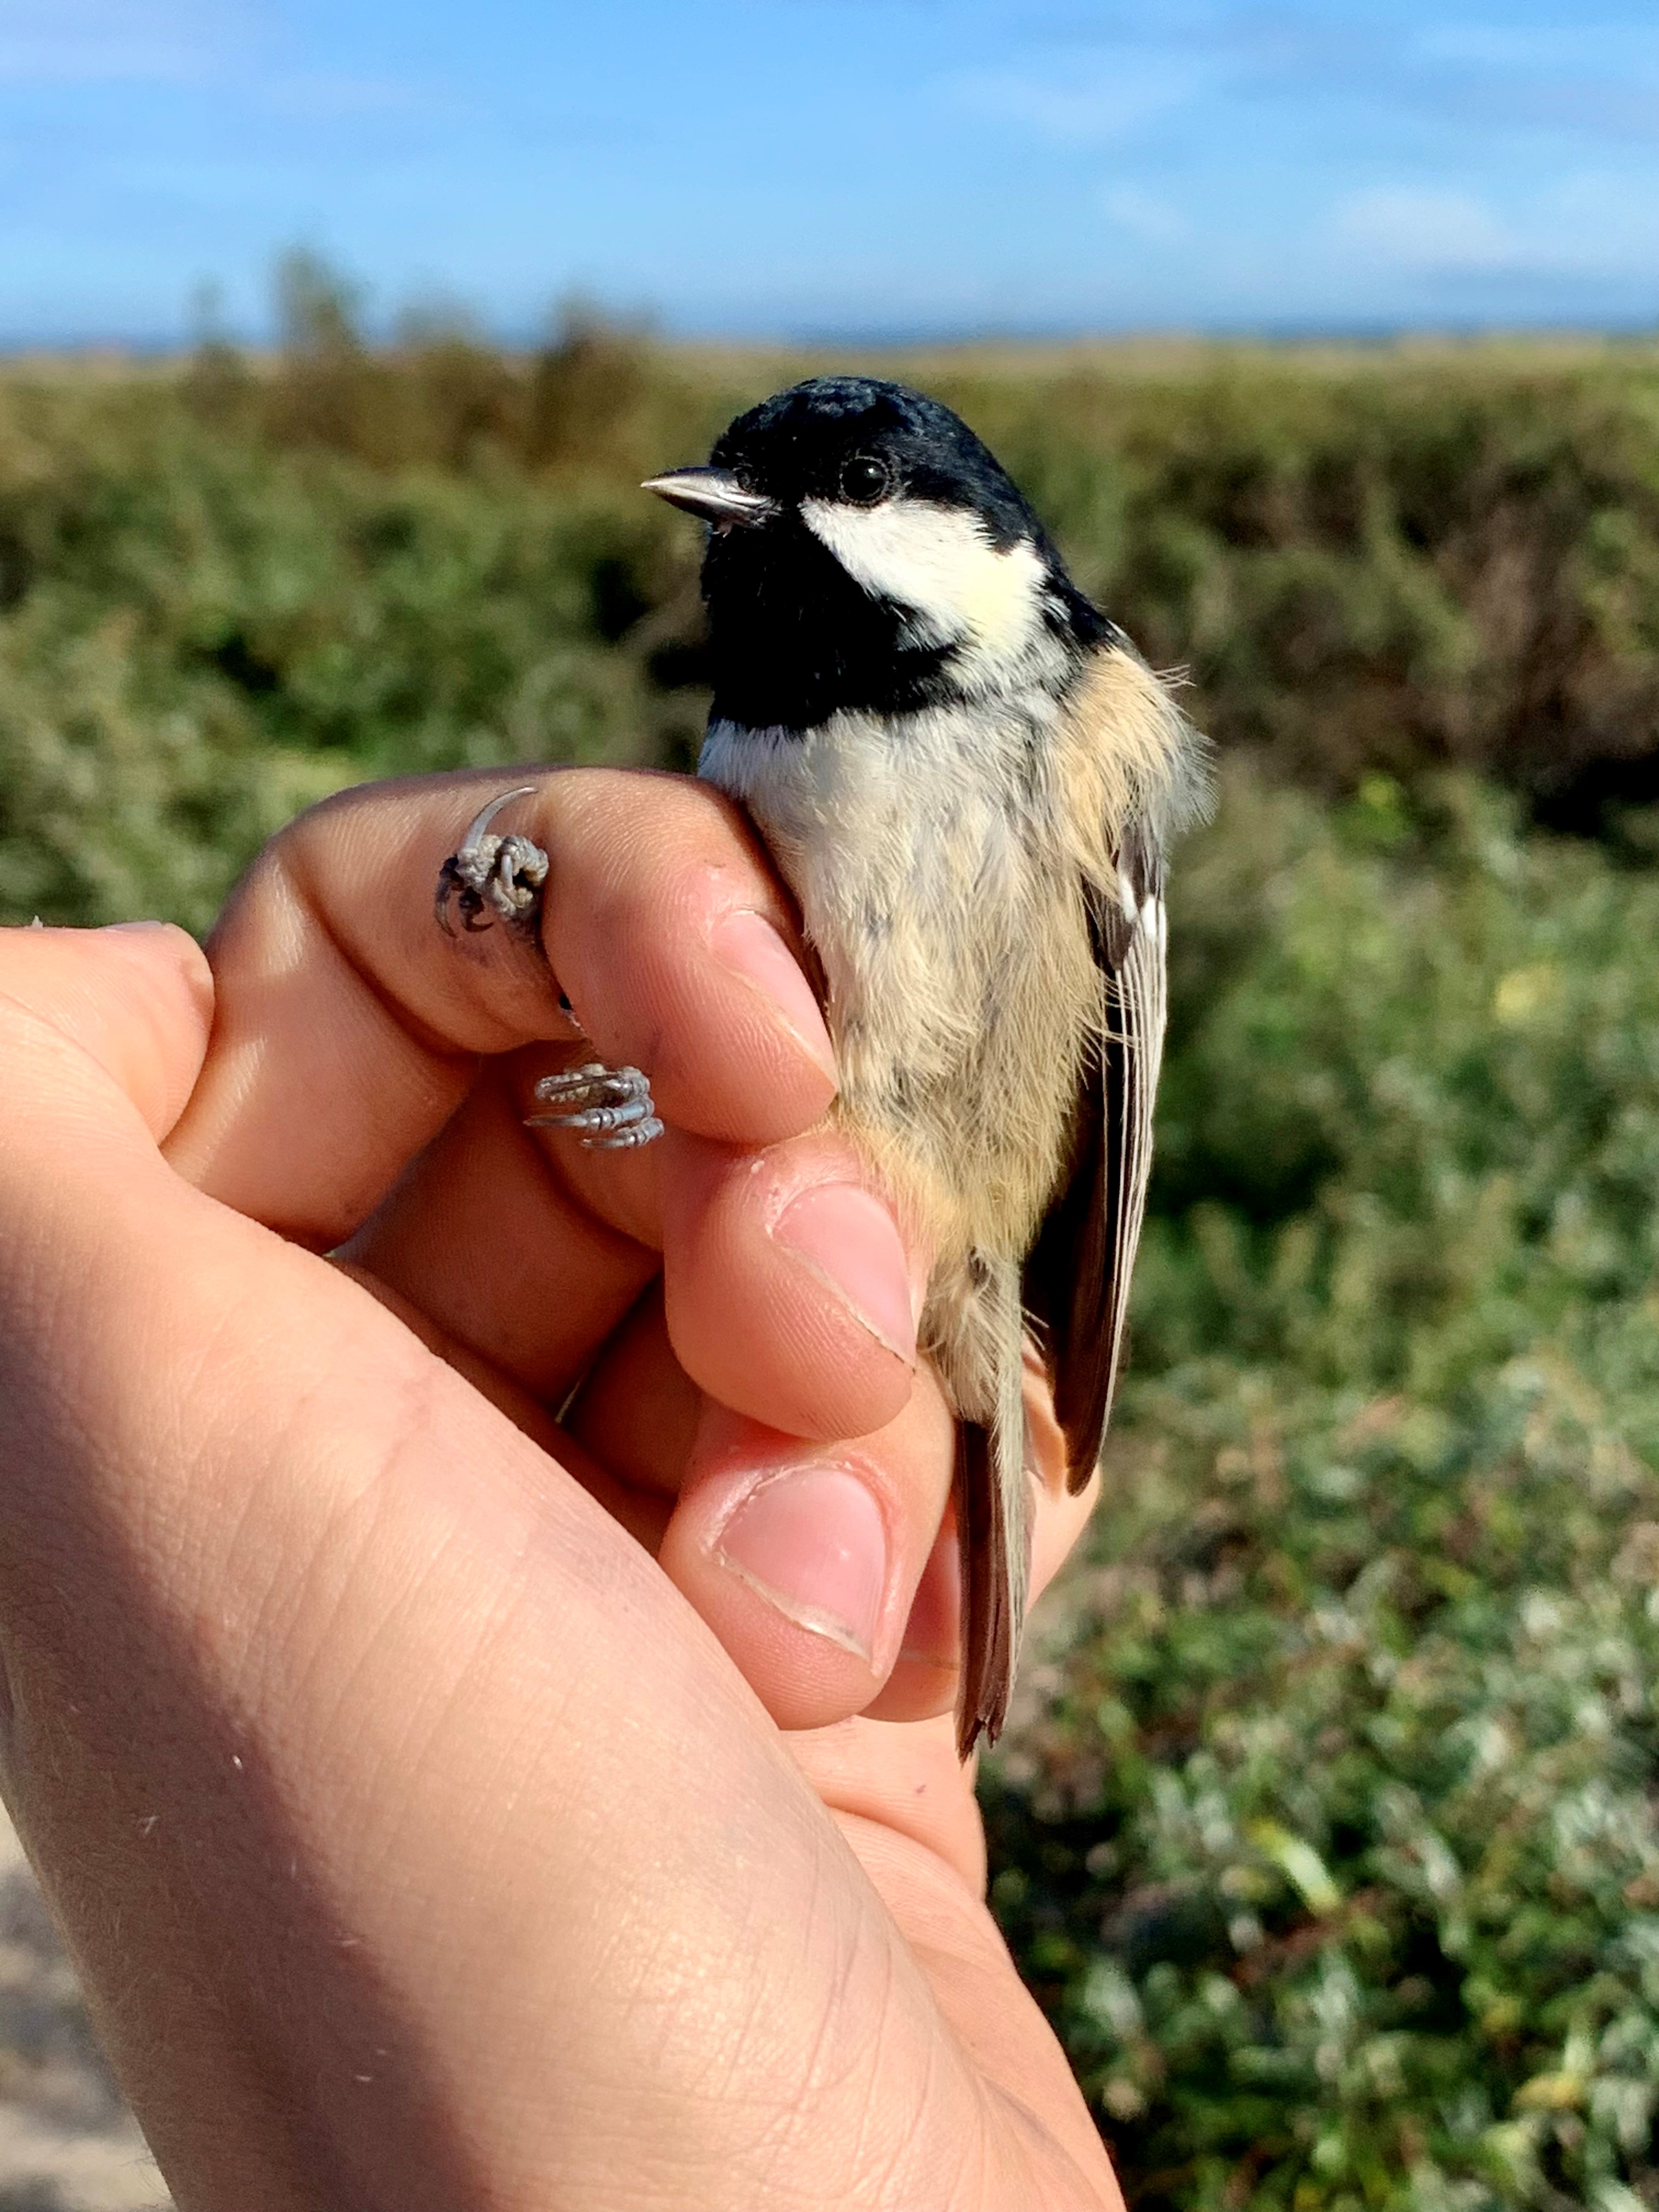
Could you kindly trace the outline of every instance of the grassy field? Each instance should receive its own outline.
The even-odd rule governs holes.
[[[1183,665],[1224,764],[1219,817],[1182,852],[1176,896],[1172,1034],[1130,1384],[1092,1549],[1024,1687],[1021,1723],[986,1780],[1000,1914],[1072,2051],[1138,2206],[1348,2208],[1659,2207],[1659,349],[1583,345],[1275,354],[1178,347],[936,356],[896,365],[960,405],[1024,482],[1085,582],[1161,665]],[[202,926],[258,842],[298,805],[367,775],[499,760],[690,760],[704,709],[693,532],[633,488],[649,470],[697,456],[732,409],[805,366],[781,356],[688,354],[575,323],[539,356],[508,359],[443,330],[371,353],[321,271],[294,266],[285,351],[254,363],[211,346],[182,368],[15,370],[0,380],[0,900],[11,920],[91,921],[155,912]]]

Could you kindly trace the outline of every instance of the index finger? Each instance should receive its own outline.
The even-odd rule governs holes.
[[[298,1240],[326,1249],[358,1226],[471,1088],[479,1056],[586,1033],[599,1058],[645,1069],[663,1117],[696,1133],[739,1145],[764,1145],[811,1127],[834,1095],[833,1055],[817,1002],[797,960],[794,918],[751,833],[729,802],[693,780],[637,771],[550,770],[501,824],[532,836],[550,857],[540,940],[546,957],[506,926],[451,939],[434,926],[432,894],[442,863],[483,802],[512,781],[510,770],[366,786],[313,808],[272,842],[242,882],[210,942],[219,1010],[203,1079],[167,1149],[174,1167],[215,1196]]]

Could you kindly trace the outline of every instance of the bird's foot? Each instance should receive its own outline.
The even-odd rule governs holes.
[[[497,796],[478,812],[466,830],[459,850],[442,864],[434,899],[436,919],[447,934],[454,935],[450,916],[452,901],[466,932],[486,930],[496,918],[533,934],[549,868],[548,855],[530,839],[515,833],[500,836],[490,833],[489,825],[497,813],[513,799],[532,793],[536,787],[521,787]]]
[[[647,1077],[636,1067],[611,1068],[596,1062],[540,1079],[535,1086],[535,1098],[557,1110],[526,1117],[526,1126],[557,1128],[580,1133],[586,1149],[632,1149],[648,1144],[663,1133],[663,1122],[656,1116]]]
[[[459,848],[442,866],[436,890],[435,912],[440,926],[452,936],[451,904],[468,933],[488,928],[495,918],[534,933],[549,867],[547,854],[526,836],[492,835],[489,824],[512,799],[532,794],[535,787],[521,787],[495,797],[470,823]],[[635,1149],[661,1135],[664,1125],[655,1114],[647,1078],[636,1067],[611,1068],[595,1062],[541,1079],[535,1087],[535,1098],[555,1110],[526,1116],[526,1126],[575,1132],[588,1149]],[[580,1027],[562,994],[559,1004],[573,1027]]]

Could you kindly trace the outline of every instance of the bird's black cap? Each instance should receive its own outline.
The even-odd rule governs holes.
[[[972,514],[993,547],[1031,544],[1047,574],[1042,617],[1054,633],[1079,648],[1104,635],[1110,626],[1072,584],[1031,508],[1001,465],[963,420],[941,402],[896,382],[853,375],[815,378],[774,395],[737,418],[716,441],[708,469],[681,471],[652,481],[651,488],[714,524],[702,574],[715,689],[713,715],[757,727],[811,728],[840,708],[902,714],[953,696],[953,647],[917,635],[900,586],[880,597],[854,580],[801,517],[805,500],[876,506],[896,495]]]
[[[1040,524],[1022,494],[990,451],[961,418],[942,402],[897,383],[851,375],[811,379],[772,396],[736,419],[716,442],[710,460],[782,501],[838,495],[847,461],[867,453],[887,459],[909,495],[975,511],[995,544],[1004,546],[1024,538],[1047,545]]]

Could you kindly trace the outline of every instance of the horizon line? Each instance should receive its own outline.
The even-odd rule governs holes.
[[[1475,342],[1615,343],[1659,340],[1659,317],[1405,319],[1386,317],[1322,319],[1297,317],[1194,324],[1026,324],[990,326],[957,322],[733,331],[667,329],[641,316],[593,314],[592,325],[616,335],[671,350],[788,351],[969,349],[1002,346],[1061,348],[1147,346],[1457,344]],[[283,343],[274,333],[115,331],[93,334],[0,329],[0,364],[28,360],[186,360],[210,343],[259,357],[280,356]],[[394,322],[358,334],[371,354],[404,351],[437,337],[454,337],[502,353],[534,355],[558,340],[556,319],[532,330],[520,324],[502,327],[458,315],[453,328],[440,325],[428,332],[399,333]]]

